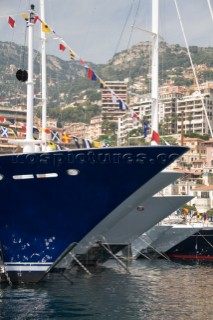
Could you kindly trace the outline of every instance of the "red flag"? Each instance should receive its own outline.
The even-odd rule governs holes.
[[[66,47],[62,44],[61,45],[60,43],[59,48],[61,51],[65,51]]]
[[[87,75],[88,79],[96,81],[97,79],[96,75],[95,74],[91,68],[86,68],[87,71]]]
[[[153,130],[152,134],[151,141],[155,141],[157,145],[158,143],[159,145],[159,141],[160,137],[159,134],[155,131]]]
[[[86,64],[85,63],[81,57],[80,59],[79,59],[82,65]]]
[[[15,20],[11,17],[9,15],[8,21],[9,25],[13,28],[14,28],[15,22]]]
[[[3,123],[5,122],[5,118],[4,117],[0,117],[0,122],[4,122]]]
[[[34,23],[35,25],[38,19],[39,21],[39,17],[37,16],[36,16],[34,18]]]
[[[132,109],[130,110],[132,119],[134,120],[138,119],[138,116]]]
[[[52,132],[48,129],[44,128],[40,129],[46,133],[46,134],[50,134]]]
[[[188,209],[187,208],[183,208],[183,212],[184,214],[188,214]]]
[[[93,74],[93,72],[91,68],[88,68],[88,72],[87,75],[88,79],[92,80]]]

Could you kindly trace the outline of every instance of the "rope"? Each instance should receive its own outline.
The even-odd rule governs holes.
[[[77,54],[76,53],[65,41],[61,36],[56,33],[50,25],[40,19],[39,15],[36,12],[35,16],[37,16],[38,20],[42,23],[46,25],[52,34],[54,40],[58,40],[60,44],[62,44],[67,48],[69,49],[69,53],[75,56],[71,59],[76,61],[76,58],[84,67],[85,68],[91,69],[95,74],[96,78],[105,86],[103,87],[109,89],[110,93],[119,100],[122,100],[100,77],[99,77],[97,73],[95,73],[93,69],[88,66],[81,57]]]
[[[16,90],[15,89],[16,94],[16,99],[14,99],[16,102],[17,105],[18,101],[18,100],[21,93],[23,84],[22,84],[14,79],[13,81],[8,81],[8,87],[10,92],[14,92],[14,87]],[[17,12],[20,12],[21,4],[22,0],[20,0],[17,6],[16,13],[11,15],[13,17],[20,16],[21,14]],[[8,67],[10,63],[9,64],[10,59],[9,50],[10,46],[8,46],[7,49],[8,54],[7,57],[7,62],[5,65],[5,76]],[[14,41],[14,37],[16,29],[15,27],[12,31],[11,43],[15,42]],[[23,65],[24,65],[24,54],[23,57],[23,61],[21,62],[22,53],[19,58],[19,67]],[[24,48],[26,44],[26,28],[25,30],[25,33]],[[8,14],[7,16],[0,16],[0,18],[8,18]],[[25,48],[24,51],[25,53]],[[22,51],[22,48],[21,49]]]
[[[213,21],[213,15],[212,6],[211,8],[210,0],[207,0],[207,1],[209,8],[212,19]]]
[[[203,109],[205,114],[208,125],[211,135],[212,139],[213,138],[213,134],[209,119],[208,118],[207,110],[206,110],[204,102],[204,97],[202,96],[199,84],[198,79],[194,65],[192,61],[191,55],[188,44],[184,30],[180,14],[178,6],[176,0],[174,0],[174,1],[176,8],[180,24],[183,34],[184,39],[186,46],[190,61],[191,65],[195,80],[196,84],[199,94],[202,104]]]
[[[115,48],[114,55],[115,55],[117,51],[121,41],[122,37],[124,33],[124,31],[126,27],[128,20],[134,5],[135,0],[133,0],[132,4],[131,5],[130,9],[128,13],[123,27],[121,33],[117,44]],[[128,48],[128,45],[127,46]]]
[[[137,9],[135,15],[131,31],[127,46],[127,48],[129,48],[131,39],[132,39],[132,36],[136,21],[137,15],[139,11],[140,5],[140,0],[138,2],[138,4]]]
[[[87,47],[88,40],[91,29],[92,23],[94,21],[93,16],[94,12],[95,14],[97,3],[101,2],[97,0],[96,0],[94,4],[93,9],[91,11],[89,19],[89,28],[88,26],[84,41],[83,50]]]
[[[213,247],[213,245],[207,240],[205,236],[200,233],[200,229],[197,233],[209,244],[212,249]],[[194,227],[194,226],[193,225],[193,227]]]

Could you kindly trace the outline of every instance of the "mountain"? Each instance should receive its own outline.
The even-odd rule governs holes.
[[[27,69],[27,48],[14,43],[4,42],[0,42],[0,81],[1,99],[16,97],[18,99],[13,103],[18,103],[23,99],[19,97],[26,94],[26,84],[18,81],[16,78],[16,73],[19,69],[23,70]],[[57,106],[60,102],[61,97],[69,103],[73,96],[71,88],[75,86],[75,81],[79,79],[83,79],[84,73],[81,67],[73,61],[64,61],[54,56],[48,55],[47,58],[47,78],[48,96],[51,106]],[[35,94],[39,96],[41,89],[40,64],[41,58],[39,51],[34,51],[34,72],[35,90]],[[77,93],[81,90],[78,88]]]
[[[127,50],[121,52],[114,55],[113,59],[109,61],[109,63],[101,67],[100,73],[107,78],[112,79],[122,80],[129,77],[131,82],[140,77],[147,79],[147,76],[150,72],[151,48],[151,42],[144,42],[134,46]],[[186,48],[182,47],[179,45],[169,45],[162,41],[159,45],[159,78],[161,83],[162,83],[168,80],[168,76],[172,71],[176,74],[178,78],[182,70],[191,66]],[[209,74],[213,75],[211,72],[213,67],[213,47],[204,48],[195,46],[191,46],[190,49],[192,60],[195,65],[206,64],[207,68],[206,73],[201,75],[204,76],[204,80],[208,80]]]
[[[65,61],[51,55],[47,55],[47,76],[48,98],[48,107],[53,108],[69,104],[78,97],[88,96],[88,101],[94,100],[93,94],[99,90],[99,83],[96,81],[91,81],[87,79],[84,67],[77,61]],[[110,80],[122,80],[129,78],[130,84],[142,80],[148,83],[150,79],[151,44],[148,41],[134,46],[127,50],[117,53],[108,63],[103,65],[93,64],[89,62],[85,64],[90,66],[100,78],[105,81]],[[18,69],[27,69],[27,48],[10,42],[0,42],[0,80],[1,100],[7,98],[17,98],[12,103],[23,103],[21,96],[26,94],[26,84],[18,81],[16,78],[16,73]],[[183,76],[190,64],[186,48],[176,45],[169,45],[162,41],[159,46],[159,77],[161,84],[171,79],[178,85],[187,85],[192,84],[193,80]],[[204,81],[213,79],[213,47],[204,48],[191,45],[190,50],[193,62],[196,65],[205,63],[206,67],[202,69],[198,72]],[[35,74],[35,92],[38,97],[41,91],[40,70],[40,52],[34,51],[35,64],[34,68]]]

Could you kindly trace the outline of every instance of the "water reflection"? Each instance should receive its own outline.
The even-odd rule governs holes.
[[[1,286],[0,293],[0,319],[8,320],[13,319],[73,319],[116,320],[120,319],[130,320],[147,319],[151,320],[160,319],[181,319],[179,320],[190,319],[212,319],[212,309],[211,302],[213,298],[212,279],[212,266],[190,265],[184,265],[166,261],[148,261],[141,260],[132,262],[129,266],[132,274],[128,274],[117,265],[115,261],[110,261],[106,268],[101,269],[90,277],[81,273],[72,276],[72,283],[59,274],[51,274],[44,282],[37,285],[29,285],[6,287]]]

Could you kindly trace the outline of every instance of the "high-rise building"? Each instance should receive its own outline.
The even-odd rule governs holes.
[[[102,113],[103,121],[111,121],[118,122],[118,118],[123,116],[124,115],[126,111],[122,111],[119,107],[119,99],[121,99],[125,104],[127,101],[127,83],[123,81],[106,81],[106,86],[102,91]]]
[[[159,125],[166,134],[180,134],[182,129],[182,123],[183,125],[183,133],[186,134],[191,132],[201,134],[210,134],[210,126],[213,130],[213,89],[208,87],[205,89],[203,84],[201,96],[196,90],[193,94],[185,96],[184,88],[166,86],[160,88],[159,99],[159,114],[158,112]],[[140,119],[145,118],[147,122],[151,125],[151,95],[144,95],[141,99],[140,103],[132,107],[139,115]]]
[[[181,133],[181,114],[183,117],[183,133],[187,133],[191,132],[201,134],[209,134],[210,130],[209,125],[213,128],[213,89],[208,89],[208,92],[202,93],[200,96],[199,92],[194,92],[192,95],[183,97],[177,101],[177,133]]]

